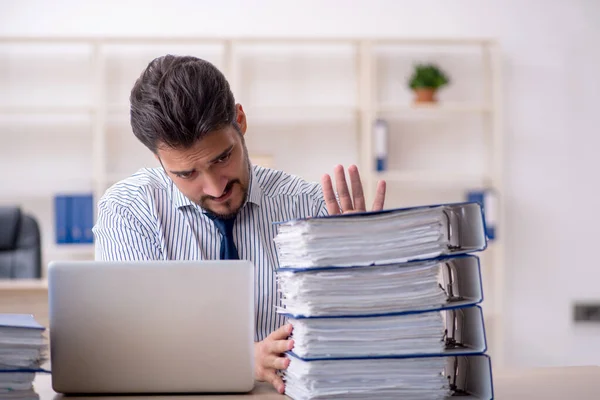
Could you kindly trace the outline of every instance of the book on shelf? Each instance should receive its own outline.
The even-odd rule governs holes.
[[[55,231],[56,244],[89,244],[93,243],[93,234],[92,230],[94,221],[94,211],[93,196],[90,194],[81,194],[73,195],[56,195],[54,199]]]

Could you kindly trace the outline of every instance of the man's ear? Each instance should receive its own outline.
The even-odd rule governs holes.
[[[247,121],[245,113],[241,104],[236,104],[236,122],[239,127],[241,133],[243,136],[246,132],[247,128]]]

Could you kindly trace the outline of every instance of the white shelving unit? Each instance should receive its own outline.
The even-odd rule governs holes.
[[[246,138],[251,156],[261,163],[315,180],[338,164],[358,163],[368,196],[372,196],[378,178],[388,181],[387,207],[464,200],[465,190],[479,188],[493,189],[498,195],[497,224],[498,236],[482,257],[485,296],[484,309],[493,355],[500,354],[503,280],[503,239],[504,235],[502,129],[500,50],[492,40],[395,38],[383,39],[347,38],[89,38],[79,37],[57,38],[0,37],[0,62],[6,69],[0,80],[0,133],[3,145],[0,149],[5,168],[24,168],[22,173],[3,176],[0,204],[19,203],[39,217],[44,229],[44,262],[57,258],[92,258],[92,245],[54,246],[53,196],[60,192],[92,192],[97,200],[110,185],[142,167],[158,165],[153,156],[134,138],[129,125],[129,93],[135,80],[151,59],[164,54],[191,54],[211,61],[226,74],[236,97],[248,114],[249,128]],[[452,84],[441,92],[439,104],[415,105],[406,84],[414,61],[434,61],[449,72]],[[377,117],[387,120],[390,127],[389,169],[383,172],[374,171],[372,126]],[[44,135],[53,135],[48,144],[41,144]]]
[[[467,190],[492,190],[498,199],[494,210],[497,235],[481,255],[485,301],[482,305],[486,321],[490,350],[496,365],[502,364],[502,327],[504,280],[504,255],[503,240],[504,234],[502,92],[500,50],[498,45],[490,40],[414,40],[389,40],[363,42],[360,55],[361,77],[361,134],[362,140],[361,163],[369,193],[374,193],[377,180],[384,179],[388,184],[387,208],[458,201],[464,201]],[[414,63],[419,61],[435,62],[450,75],[450,88],[441,90],[439,103],[431,104],[415,104],[408,88],[408,80]],[[389,130],[389,168],[381,172],[375,170],[373,123],[378,117],[388,122]]]

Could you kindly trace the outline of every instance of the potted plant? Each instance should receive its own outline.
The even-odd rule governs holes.
[[[439,67],[434,64],[417,64],[414,71],[409,80],[409,87],[415,92],[415,102],[420,103],[431,103],[437,101],[435,97],[436,91],[450,82],[449,78]]]

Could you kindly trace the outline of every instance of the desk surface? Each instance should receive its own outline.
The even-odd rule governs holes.
[[[504,400],[533,400],[537,399],[550,400],[588,400],[600,398],[600,366],[588,367],[543,368],[535,369],[510,369],[494,371],[494,383],[495,399]],[[268,384],[258,382],[251,394],[243,395],[196,396],[176,396],[180,400],[187,400],[200,399],[204,400],[215,399],[287,399],[287,397],[277,394]],[[50,375],[39,373],[34,384],[37,392],[40,396],[40,400],[58,400],[64,397],[52,391]],[[133,400],[149,399],[156,400],[165,400],[173,396],[118,396],[110,399]],[[87,398],[97,400],[105,399],[109,397],[96,396]],[[83,399],[86,397],[75,397],[69,396],[64,399]]]

